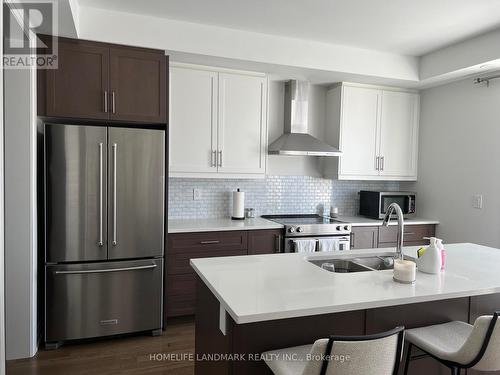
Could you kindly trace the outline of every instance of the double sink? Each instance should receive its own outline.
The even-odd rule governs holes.
[[[327,271],[338,273],[344,273],[361,272],[393,269],[393,256],[381,255],[371,255],[369,256],[363,256],[344,258],[313,258],[307,259],[309,262]]]

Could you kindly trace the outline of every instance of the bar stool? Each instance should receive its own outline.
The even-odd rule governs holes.
[[[402,354],[404,327],[397,327],[390,331],[378,334],[363,336],[331,336],[327,339],[319,339],[312,344],[265,352],[262,357],[274,375],[350,375],[359,374],[382,375],[394,375],[398,372]]]
[[[481,371],[493,371],[500,370],[500,328],[495,328],[500,312],[496,312],[492,315],[478,317],[473,325],[458,321],[412,329],[407,330],[405,337],[409,344],[405,362],[405,375],[408,371],[412,347],[415,346],[449,368],[452,375],[460,375],[461,369],[469,368]]]

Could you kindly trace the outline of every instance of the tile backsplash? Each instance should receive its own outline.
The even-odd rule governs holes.
[[[252,180],[228,179],[209,179],[169,178],[169,198],[168,215],[172,219],[215,218],[231,216],[231,193],[238,188],[245,192],[245,207],[253,207],[256,211],[256,215],[271,214],[312,213],[322,213],[324,208],[328,211],[331,205],[338,207],[341,215],[354,216],[359,210],[358,190],[399,190],[400,186],[398,182],[341,181],[307,176],[268,176],[264,179]],[[193,201],[193,189],[199,189],[201,193],[200,199]]]

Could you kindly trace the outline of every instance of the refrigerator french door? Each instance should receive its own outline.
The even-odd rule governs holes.
[[[45,220],[46,300],[45,337],[48,344],[69,340],[149,330],[156,331],[161,328],[163,283],[165,156],[165,135],[163,130],[52,124],[45,124]]]

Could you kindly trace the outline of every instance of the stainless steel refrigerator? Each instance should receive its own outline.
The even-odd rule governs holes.
[[[142,331],[161,332],[162,318],[165,186],[165,134],[163,130],[53,124],[44,124],[45,259],[45,339],[47,347],[57,347],[62,341]]]

